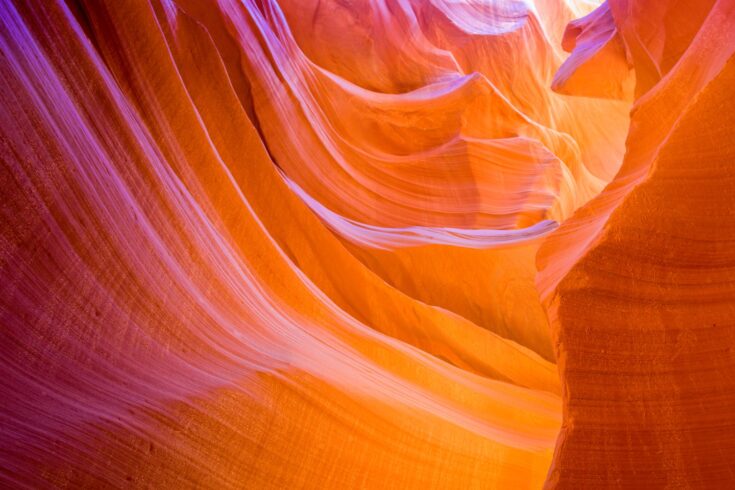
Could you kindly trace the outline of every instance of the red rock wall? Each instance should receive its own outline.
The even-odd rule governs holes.
[[[541,247],[539,285],[545,290],[562,384],[563,422],[546,488],[728,488],[733,486],[732,455],[735,445],[733,382],[733,326],[731,320],[735,296],[732,272],[732,236],[728,223],[733,206],[732,137],[735,132],[732,103],[735,86],[735,65],[732,60],[735,3],[719,2],[671,2],[609,2],[636,74],[638,98],[634,104],[622,170],[606,189],[552,235]],[[667,19],[663,25],[652,23],[647,11]],[[641,44],[649,44],[642,59]],[[578,245],[565,247],[573,239]]]

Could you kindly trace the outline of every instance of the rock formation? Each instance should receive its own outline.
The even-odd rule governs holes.
[[[733,212],[735,145],[735,2],[729,0],[342,0],[0,0],[0,486],[18,488],[706,488],[733,487],[735,443]]]

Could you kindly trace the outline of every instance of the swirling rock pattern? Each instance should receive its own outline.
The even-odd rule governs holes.
[[[0,0],[0,486],[16,488],[600,488],[724,488],[735,485],[730,456],[735,454],[733,352],[732,209],[735,66],[735,1],[689,0],[185,0]]]

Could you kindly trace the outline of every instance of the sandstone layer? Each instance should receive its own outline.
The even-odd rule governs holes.
[[[0,0],[0,486],[17,488],[652,488],[726,488],[734,485],[735,413],[732,316],[735,312],[732,221],[735,147],[735,3],[731,0],[318,0],[47,0]]]

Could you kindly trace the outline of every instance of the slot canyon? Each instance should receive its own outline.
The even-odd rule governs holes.
[[[509,489],[735,489],[735,0],[0,0],[0,488]]]

